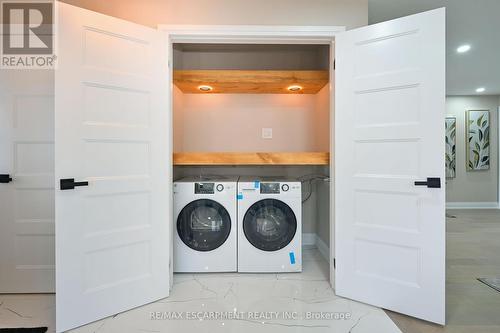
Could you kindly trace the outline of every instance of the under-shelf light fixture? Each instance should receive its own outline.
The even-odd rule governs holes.
[[[197,87],[199,88],[198,89],[203,92],[208,92],[213,90],[214,89],[210,86],[206,85],[201,85]]]
[[[292,85],[287,88],[290,92],[297,92],[302,90],[302,87],[298,85]]]

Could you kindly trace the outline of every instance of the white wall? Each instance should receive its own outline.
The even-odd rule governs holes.
[[[328,104],[326,100],[330,89],[326,86],[317,94],[290,95],[286,94],[184,94],[178,89],[174,88],[174,151],[211,152],[258,152],[329,151],[329,118],[324,119],[328,114]],[[261,139],[262,127],[273,129],[273,139]]]
[[[263,25],[337,25],[351,28],[367,25],[368,19],[368,0],[362,0],[225,0],[62,0],[68,3],[142,24],[152,26],[165,23],[170,24]]]
[[[467,203],[472,202],[493,203],[498,201],[498,110],[500,103],[500,98],[497,96],[449,96],[446,101],[447,115],[454,115],[457,119],[457,133],[456,152],[457,156],[456,165],[456,178],[447,179],[446,200],[449,204],[458,202]],[[466,150],[465,127],[465,112],[472,109],[481,110],[490,110],[490,169],[482,171],[466,171]]]
[[[320,151],[330,151],[330,98],[333,96],[331,95],[329,85],[327,85],[316,94],[315,109],[314,113],[315,126],[314,124],[315,132],[315,150]]]
[[[318,236],[325,245],[329,247],[330,239],[330,219],[329,221],[330,213],[330,188],[332,181],[328,181],[318,180],[316,183],[316,190],[317,196],[316,200],[317,208],[316,206],[317,214],[317,227],[316,232]],[[323,174],[329,174],[327,168],[324,168]]]
[[[325,247],[330,247],[334,248],[333,232],[330,227],[330,216],[333,211],[333,205],[331,208],[331,203],[332,199],[330,195],[330,189],[334,182],[330,177],[330,181],[316,181],[316,188],[317,193],[316,204],[317,216],[318,218],[317,223],[318,247],[324,256],[329,259]],[[330,106],[335,106],[335,95],[329,94],[329,91],[323,90],[318,94],[317,105],[318,114],[317,121],[318,121],[317,128],[321,128],[320,141],[322,142],[327,141],[334,146],[333,125],[333,116]],[[330,174],[330,166],[318,167],[320,174]],[[332,82],[331,83],[332,89],[335,89],[335,76],[333,71],[331,75]],[[331,52],[335,52],[333,45]],[[328,137],[321,137],[324,135],[328,135]]]

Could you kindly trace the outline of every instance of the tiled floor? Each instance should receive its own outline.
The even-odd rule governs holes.
[[[0,328],[27,327],[48,326],[54,332],[55,314],[55,298],[53,294],[0,294]]]
[[[327,281],[328,273],[327,264],[316,250],[305,250],[304,255],[304,272],[299,274],[230,274],[176,275],[174,288],[171,297],[74,330],[78,333],[95,332],[186,332],[198,330],[204,332],[242,332],[246,331],[273,332],[369,332],[386,333],[399,331],[382,310],[335,296]],[[500,293],[477,281],[477,277],[500,277],[500,210],[472,210],[467,211],[448,211],[457,218],[449,218],[447,222],[447,327],[442,327],[390,312],[390,316],[404,333],[470,333],[500,333]],[[0,295],[0,327],[12,327],[45,325],[50,327],[49,332],[54,332],[54,295]],[[280,316],[286,311],[292,314],[302,314],[306,312],[351,313],[350,320],[304,320],[264,319],[257,315],[250,319],[242,317],[238,320],[151,320],[151,312],[194,311],[226,311],[233,312],[236,307],[237,312],[251,311],[266,312],[278,312]]]
[[[298,332],[308,331],[321,332],[373,332],[373,328],[377,326],[377,332],[400,332],[386,314],[380,309],[335,296],[328,282],[328,266],[317,250],[305,250],[303,257],[303,272],[290,274],[177,274],[174,278],[174,286],[171,297],[76,329],[73,333],[137,332],[244,332],[257,330],[261,333]],[[0,308],[0,323],[4,326],[20,326],[49,325],[49,332],[54,332],[54,300],[52,295],[17,295],[0,296],[0,302],[4,302]],[[200,318],[191,312],[199,312],[201,316],[215,312],[234,315],[234,311],[241,316],[237,319],[212,320]],[[298,317],[305,316],[308,312],[330,316],[347,316],[347,319],[307,319]],[[182,320],[165,319],[164,315],[179,312],[184,316]],[[151,319],[152,313],[158,313],[156,319]],[[293,319],[285,319],[286,314]],[[192,317],[187,321],[187,315]]]
[[[500,293],[477,281],[478,277],[500,277],[500,210],[449,210],[448,214],[457,218],[447,218],[447,282],[446,286],[447,300],[447,325],[443,327],[435,325],[402,315],[393,313],[388,313],[404,333],[500,333]]]

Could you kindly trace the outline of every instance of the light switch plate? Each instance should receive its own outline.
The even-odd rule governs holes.
[[[272,139],[273,133],[273,129],[271,128],[262,128],[262,138],[265,139]]]

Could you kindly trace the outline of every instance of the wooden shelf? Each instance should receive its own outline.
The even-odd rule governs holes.
[[[223,152],[203,153],[195,152],[190,152],[186,153],[173,153],[173,161],[174,165],[329,165],[329,152],[279,152],[275,153],[261,152],[231,152],[229,153]]]
[[[272,70],[174,70],[174,83],[184,93],[226,93],[271,94],[314,94],[320,91],[329,81],[329,71],[316,71],[284,70],[280,71]],[[302,90],[293,92],[286,89],[294,84],[302,87]],[[202,85],[207,85],[213,88],[213,90],[206,92],[201,91],[197,88]]]

